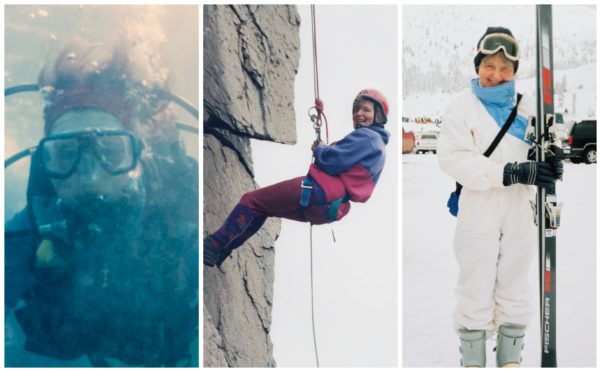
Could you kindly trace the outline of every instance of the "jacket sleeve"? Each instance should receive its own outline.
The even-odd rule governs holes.
[[[458,109],[458,105],[452,104],[445,114],[443,120],[439,137],[437,153],[440,167],[444,172],[448,174],[459,183],[472,190],[485,190],[497,187],[503,187],[503,169],[505,165],[495,163],[483,155],[484,150],[481,150],[476,146],[472,132],[468,125],[466,116]]]
[[[373,146],[367,134],[361,129],[357,129],[352,132],[341,140],[329,146],[321,145],[314,150],[315,164],[322,170],[328,174],[334,176],[338,175],[350,169],[354,166],[370,156],[374,151]]]

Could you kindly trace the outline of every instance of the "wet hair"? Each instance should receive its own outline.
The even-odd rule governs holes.
[[[183,203],[192,207],[175,209],[176,213],[191,219],[197,219],[198,177],[197,162],[187,156],[175,124],[175,118],[167,100],[160,93],[167,88],[169,74],[154,51],[147,50],[141,51],[135,42],[128,44],[124,39],[111,46],[88,42],[80,38],[75,38],[57,52],[55,57],[48,59],[39,75],[39,85],[45,97],[44,119],[47,135],[55,119],[68,110],[89,107],[104,110],[114,115],[122,121],[126,129],[134,133],[143,141],[145,149],[140,160],[143,166],[149,195],[148,202],[163,211],[168,211],[170,206]],[[189,183],[181,182],[182,179],[190,179]]]
[[[168,107],[168,101],[164,100],[159,92],[166,88],[168,80],[166,69],[157,63],[149,68],[148,61],[136,61],[129,53],[128,48],[123,42],[110,46],[98,43],[90,43],[80,38],[75,38],[58,51],[54,58],[48,59],[39,75],[38,82],[46,102],[44,113],[45,131],[46,135],[55,120],[67,110],[89,107],[101,109],[118,117],[127,129],[135,133],[152,146],[164,147],[166,143],[177,142],[179,136],[175,127],[173,114]]]

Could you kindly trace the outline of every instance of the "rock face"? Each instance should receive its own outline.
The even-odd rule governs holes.
[[[300,18],[295,6],[213,5],[204,7],[204,135],[203,140],[204,232],[213,232],[219,227],[243,194],[258,187],[253,178],[250,138],[255,138],[290,144],[296,141],[293,101],[294,80],[298,67],[300,52],[299,28]],[[274,272],[274,242],[280,231],[280,220],[269,218],[260,231],[228,258],[220,268],[204,268],[203,351],[205,367],[275,367],[270,336]]]

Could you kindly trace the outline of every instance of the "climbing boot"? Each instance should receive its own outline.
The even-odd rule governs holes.
[[[521,356],[524,345],[525,327],[521,325],[511,324],[504,324],[499,327],[497,339],[496,356],[497,367],[510,368],[521,367],[522,358]]]
[[[472,330],[463,329],[459,330],[460,336],[460,352],[462,356],[461,359],[461,366],[466,368],[473,367],[485,367],[486,362],[485,341],[486,335],[484,330]]]
[[[226,258],[230,255],[232,251],[228,249],[224,249],[217,247],[217,245],[213,243],[211,238],[208,237],[203,240],[203,261],[204,265],[212,267],[216,266],[220,266]]]

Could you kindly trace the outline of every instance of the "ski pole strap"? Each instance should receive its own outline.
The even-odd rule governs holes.
[[[517,96],[517,101],[510,114],[503,126],[489,146],[483,155],[488,158],[494,151],[508,130],[515,119],[517,115],[518,106],[522,98],[522,94],[518,93]],[[461,193],[462,185],[456,182],[456,190],[455,192],[458,197]]]
[[[301,190],[300,205],[304,208],[306,208],[309,204],[310,199],[311,191],[313,188],[313,181],[309,175],[307,175],[303,180],[301,183]]]

